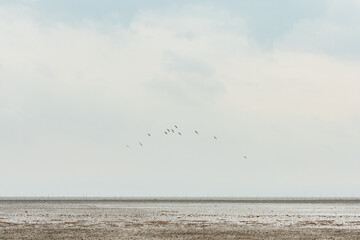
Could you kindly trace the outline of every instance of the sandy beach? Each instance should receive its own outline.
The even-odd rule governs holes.
[[[217,202],[167,202],[137,201],[133,202],[113,201],[75,201],[71,202],[61,201],[1,201],[0,206],[0,232],[1,240],[14,239],[360,239],[360,204],[328,203],[239,203]]]

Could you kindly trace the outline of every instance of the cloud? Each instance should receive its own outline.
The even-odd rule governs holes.
[[[287,51],[292,50],[311,52],[359,60],[360,53],[360,49],[356,43],[360,41],[360,32],[357,27],[360,20],[359,14],[360,6],[358,1],[332,1],[328,3],[326,10],[323,14],[314,19],[305,19],[294,24],[291,30],[282,38],[281,38],[276,41],[277,48]]]
[[[293,36],[305,36],[297,26],[271,52],[265,51],[249,35],[245,21],[239,16],[234,16],[223,9],[219,11],[210,6],[188,5],[180,9],[171,9],[167,11],[141,10],[127,27],[117,22],[111,24],[102,22],[88,21],[73,25],[61,21],[47,26],[37,21],[32,14],[7,6],[0,8],[0,117],[2,165],[8,166],[0,170],[0,183],[12,178],[17,187],[34,174],[40,175],[30,181],[40,184],[42,177],[50,179],[48,185],[44,184],[42,189],[50,189],[52,184],[57,183],[65,176],[69,185],[81,175],[85,181],[68,191],[79,192],[81,188],[91,189],[86,182],[96,177],[102,185],[116,186],[122,183],[127,194],[143,194],[133,190],[137,186],[154,186],[153,194],[172,194],[173,185],[179,186],[179,192],[192,194],[210,183],[215,187],[207,190],[209,194],[227,194],[237,189],[246,188],[249,194],[254,194],[256,188],[259,194],[274,183],[278,189],[287,189],[289,184],[307,186],[315,182],[322,186],[334,181],[333,176],[345,179],[343,185],[358,180],[357,174],[349,177],[357,168],[354,159],[360,156],[356,142],[360,132],[359,120],[359,62],[343,58],[310,48],[302,49],[297,47],[301,39]],[[163,127],[179,124],[185,132],[183,138],[163,138]],[[142,135],[149,131],[154,132],[154,140],[150,141]],[[143,140],[146,147],[140,153],[136,147]],[[190,135],[197,128],[201,133],[200,139]],[[248,163],[240,160],[244,154],[250,155]],[[217,135],[221,140],[214,146],[213,135]],[[123,149],[124,144],[131,144],[131,150]],[[10,187],[4,193],[15,193]],[[26,171],[34,165],[32,174]],[[90,191],[97,193],[101,186]]]

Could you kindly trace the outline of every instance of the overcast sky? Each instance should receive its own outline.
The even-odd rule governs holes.
[[[181,0],[138,0],[132,1],[100,0],[0,0],[0,196],[239,196],[360,196],[360,2],[356,0],[251,1]],[[177,124],[183,135],[165,135],[164,130]]]

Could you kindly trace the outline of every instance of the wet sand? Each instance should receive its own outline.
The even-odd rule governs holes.
[[[257,203],[187,202],[125,202],[119,201],[91,202],[87,201],[67,202],[38,201],[28,202],[0,201],[0,239],[106,239],[360,239],[360,204],[328,203],[324,204],[298,203]]]

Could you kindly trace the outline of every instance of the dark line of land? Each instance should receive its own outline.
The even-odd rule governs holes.
[[[276,198],[265,197],[261,198],[245,197],[242,198],[216,197],[209,198],[205,197],[0,197],[0,203],[46,203],[44,202],[53,203],[82,203],[87,202],[91,203],[98,202],[117,203],[122,202],[126,203],[145,202],[143,203],[149,202],[153,203],[157,202],[162,203],[317,203],[321,204],[328,203],[355,204],[360,204],[360,198],[344,197],[346,198],[331,198],[327,197],[321,198],[316,197],[312,198],[298,198],[294,197],[284,198],[286,197]]]

